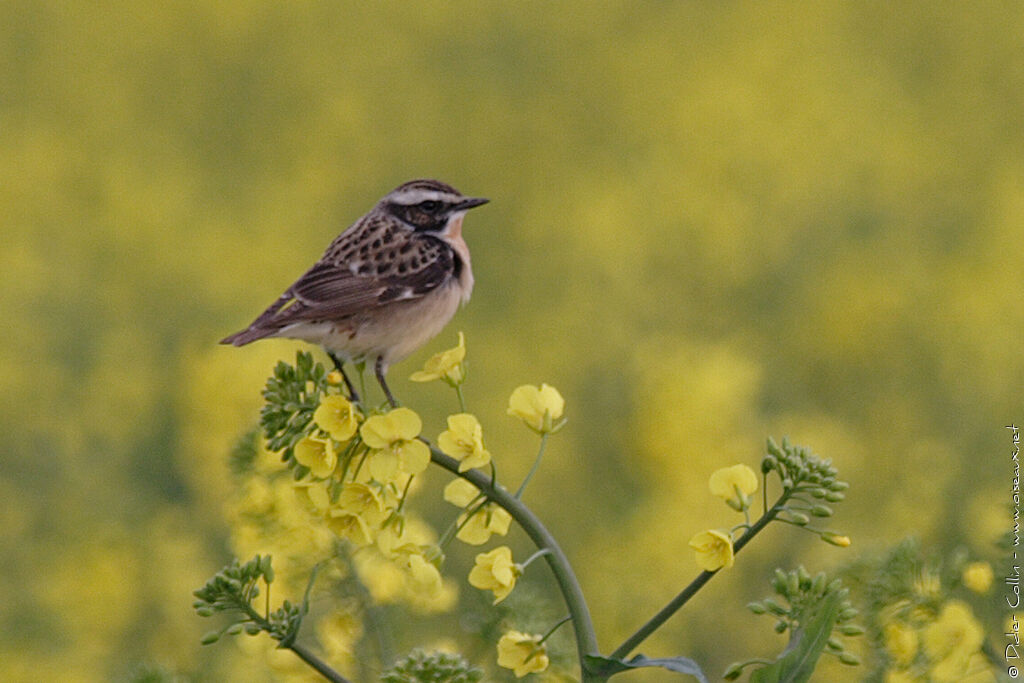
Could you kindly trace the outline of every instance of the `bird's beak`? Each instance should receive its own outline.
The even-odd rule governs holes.
[[[459,210],[467,210],[488,203],[490,199],[484,198],[465,198],[457,204],[456,209]]]

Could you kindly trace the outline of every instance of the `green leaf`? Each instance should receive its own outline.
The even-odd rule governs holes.
[[[833,592],[820,602],[816,609],[805,624],[793,630],[789,643],[785,651],[774,663],[751,672],[750,683],[805,683],[809,680],[838,620],[841,598],[838,592]]]
[[[638,654],[628,661],[620,659],[591,655],[586,656],[586,664],[589,671],[600,675],[609,676],[629,670],[647,667],[661,668],[676,673],[680,673],[692,676],[702,683],[709,683],[698,664],[694,661],[685,657],[660,658],[654,659]]]

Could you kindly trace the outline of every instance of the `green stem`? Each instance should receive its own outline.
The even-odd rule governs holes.
[[[341,675],[320,659],[304,646],[296,642],[283,646],[291,650],[305,662],[332,683],[352,683],[348,679]],[[269,634],[271,631],[270,622],[261,615],[247,603],[240,603],[239,607],[247,614],[252,621]]]
[[[567,615],[550,628],[547,633],[542,636],[538,642],[538,644],[542,644],[549,638],[564,624],[572,619],[572,615]]]
[[[454,387],[456,392],[460,407],[460,412],[465,413],[467,412],[466,405],[462,388],[461,384],[455,384]]]
[[[540,557],[546,555],[551,551],[547,548],[541,548],[519,565],[520,569],[523,571],[534,561]]]
[[[622,659],[628,655],[690,600],[719,570],[713,571],[703,571],[672,600],[610,654],[611,659]],[[733,545],[734,554],[738,553],[749,541],[769,524],[782,510],[786,501],[790,494],[785,492],[772,508],[768,511],[743,534]]]
[[[457,516],[451,523],[442,535],[437,545],[442,551],[465,525],[479,512],[486,503],[488,499],[484,493],[479,493],[463,510],[464,514],[460,514],[461,522]]]
[[[542,433],[538,453],[530,470],[514,495],[515,499],[520,499],[527,485],[538,469],[547,444],[548,433]]]
[[[431,445],[432,461],[448,471],[469,481],[486,495],[491,500],[507,511],[537,547],[549,550],[545,557],[563,596],[572,619],[583,683],[595,683],[606,680],[605,676],[596,675],[588,670],[585,659],[588,655],[598,655],[597,641],[588,607],[577,579],[567,558],[555,539],[531,510],[502,487],[493,483],[485,473],[475,469],[460,473],[458,461]]]
[[[302,660],[332,683],[352,683],[341,675],[317,657],[309,650],[304,646],[298,643],[293,643],[287,647],[294,652]]]

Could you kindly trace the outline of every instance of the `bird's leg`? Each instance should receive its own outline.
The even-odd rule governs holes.
[[[343,367],[343,361],[334,353],[328,350],[328,354],[335,366],[335,367],[341,374],[349,394],[349,400],[354,403],[360,403],[360,398],[354,387],[348,377]]]
[[[398,407],[398,403],[393,396],[385,380],[385,367],[383,361],[383,357],[379,356],[376,361],[375,366],[375,373],[378,381],[386,397],[392,408]]]

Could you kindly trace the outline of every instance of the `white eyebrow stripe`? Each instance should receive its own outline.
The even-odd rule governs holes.
[[[391,201],[404,205],[412,205],[431,200],[446,202],[453,202],[456,198],[449,193],[435,190],[417,189],[409,189],[396,193],[391,196]]]

